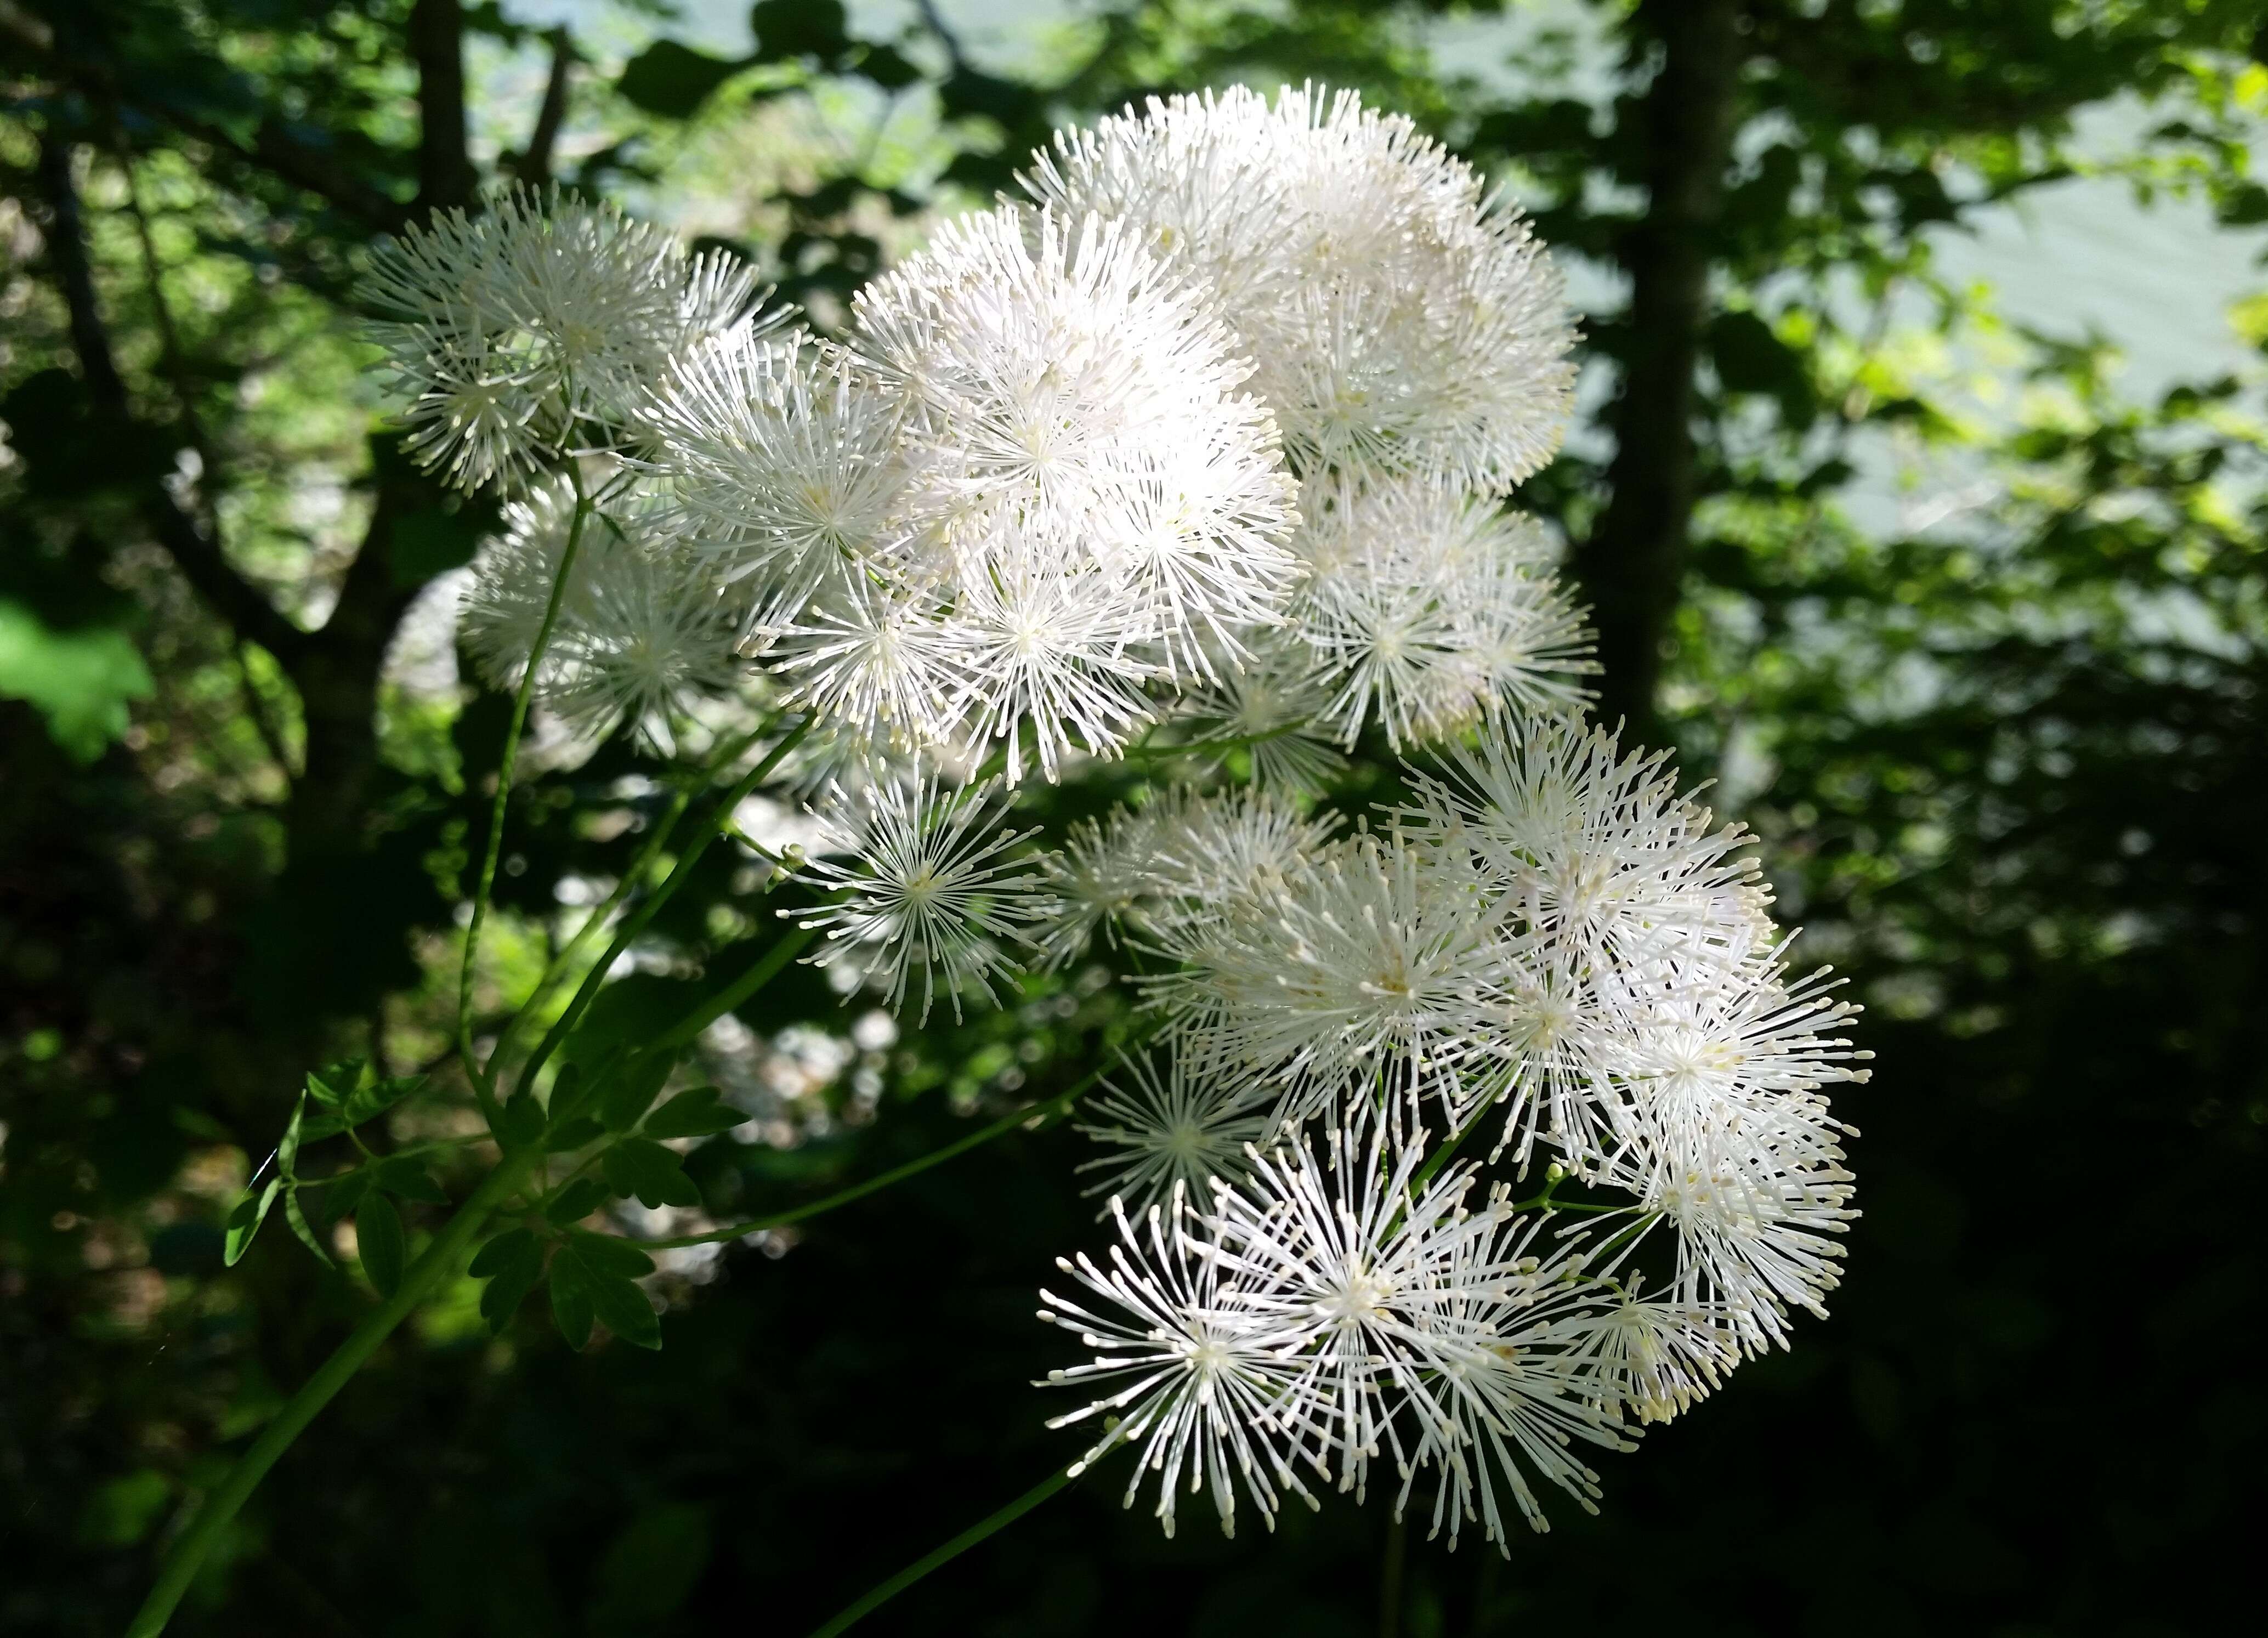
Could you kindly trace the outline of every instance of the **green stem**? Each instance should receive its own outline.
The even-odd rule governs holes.
[[[764,986],[818,936],[819,928],[815,926],[789,929],[738,979],[656,1037],[644,1051],[651,1051],[674,1048],[687,1044],[719,1018],[740,1007]]]
[[[470,1143],[490,1140],[488,1133],[476,1133],[403,1146],[381,1155],[369,1149],[354,1129],[350,1128],[345,1133],[364,1157],[364,1162],[322,1177],[300,1178],[303,1187],[328,1188],[390,1161],[463,1147]]]
[[[506,1155],[417,1259],[393,1295],[371,1312],[282,1408],[204,1503],[195,1519],[169,1551],[151,1591],[129,1628],[126,1638],[154,1638],[162,1632],[209,1553],[269,1469],[415,1307],[449,1274],[497,1205],[508,1196],[543,1151],[540,1143]]]
[[[1496,1106],[1493,1100],[1484,1100],[1465,1123],[1446,1140],[1442,1146],[1412,1176],[1408,1192],[1413,1199],[1419,1194],[1478,1125],[1483,1118]]]
[[[497,1111],[491,1079],[475,1060],[471,1040],[471,1001],[478,947],[490,899],[499,856],[511,786],[537,672],[563,601],[590,508],[578,468],[571,461],[566,468],[576,501],[561,562],[526,666],[517,690],[499,765],[485,851],[460,965],[456,1026],[458,1054],[491,1130],[497,1127]]]
[[[566,1009],[551,1025],[518,1079],[523,1091],[532,1090],[536,1074],[580,1018],[617,960],[674,895],[725,825],[736,806],[762,781],[809,732],[813,719],[806,718],[781,738],[770,753],[737,782],[696,830],[688,847],[668,875],[625,921],[602,957],[590,969]]]
[[[644,877],[647,869],[665,845],[690,802],[691,791],[679,791],[608,898],[590,915],[546,969],[527,998],[502,1029],[490,1055],[490,1069],[492,1076],[519,1029],[559,977]]]
[[[725,1228],[676,1238],[637,1242],[644,1250],[671,1249],[728,1241],[806,1220],[880,1191],[946,1162],[1021,1126],[1061,1114],[1101,1080],[1108,1071],[1099,1067],[1051,1098],[1023,1107],[962,1138],[881,1175],[806,1205]]]
[[[986,1540],[1072,1483],[1085,1467],[1057,1471],[1020,1497],[880,1583],[812,1632],[809,1638],[836,1638],[888,1600],[961,1553]]]

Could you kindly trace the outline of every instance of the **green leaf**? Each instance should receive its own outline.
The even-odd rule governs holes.
[[[580,1261],[563,1250],[551,1260],[549,1282],[553,1315],[559,1332],[571,1347],[579,1351],[588,1346],[595,1315],[590,1295],[588,1273]]]
[[[225,1265],[232,1266],[240,1260],[261,1225],[282,1185],[281,1179],[271,1177],[256,1194],[249,1191],[232,1210],[226,1222],[224,1257]]]
[[[334,1136],[369,1122],[425,1084],[424,1075],[379,1078],[357,1060],[350,1065],[337,1066],[320,1078],[311,1074],[308,1078],[308,1093],[320,1103],[329,1103],[332,1112],[308,1122],[305,1135],[306,1141]],[[353,1072],[336,1080],[331,1077],[341,1071]]]
[[[628,63],[615,85],[622,98],[646,112],[674,120],[690,117],[716,90],[748,64],[744,62],[723,60],[694,50],[674,41],[661,39]]]
[[[327,1268],[334,1265],[331,1257],[314,1231],[305,1212],[297,1186],[288,1184],[283,1201],[287,1225],[295,1236]]]
[[[683,1093],[666,1103],[645,1120],[643,1130],[648,1136],[663,1139],[707,1136],[735,1128],[748,1120],[747,1114],[723,1101],[718,1088],[703,1087]]]
[[[571,1182],[545,1210],[545,1216],[555,1224],[566,1227],[586,1218],[611,1196],[612,1191],[595,1178],[585,1177]]]
[[[597,1115],[609,1131],[626,1132],[635,1127],[651,1106],[674,1066],[678,1055],[674,1051],[650,1055],[632,1059],[608,1079],[597,1096]]]
[[[293,1111],[279,1140],[276,1154],[276,1164],[280,1175],[289,1183],[294,1177],[297,1156],[302,1140],[304,1118],[307,1099],[307,1094],[303,1090],[296,1100]]]
[[[700,1192],[682,1170],[681,1157],[659,1143],[643,1138],[630,1138],[606,1152],[600,1163],[604,1175],[617,1194],[634,1195],[649,1208],[666,1205],[689,1206],[700,1205]]]
[[[600,1558],[590,1620],[593,1632],[647,1631],[664,1626],[681,1610],[699,1582],[712,1553],[713,1533],[709,1509],[691,1504],[673,1502],[640,1514]]]
[[[84,765],[94,762],[110,743],[125,736],[129,726],[129,702],[150,697],[155,690],[149,670],[126,632],[106,625],[53,631],[33,609],[10,599],[0,599],[0,697],[26,701],[45,718],[49,736],[73,760]]]
[[[547,1151],[557,1153],[580,1148],[606,1136],[607,1129],[595,1116],[582,1115],[574,1117],[551,1129],[545,1140]]]
[[[898,91],[923,77],[918,68],[888,45],[874,45],[867,48],[858,58],[854,70],[861,77],[886,91]]]
[[[77,1539],[81,1545],[114,1550],[131,1546],[142,1540],[159,1521],[173,1493],[173,1481],[158,1469],[145,1468],[103,1484],[88,1495],[78,1521]]]
[[[468,1273],[475,1278],[491,1278],[528,1258],[541,1258],[540,1246],[532,1232],[523,1228],[512,1228],[499,1233],[485,1243],[471,1261]]]
[[[553,1120],[563,1120],[581,1112],[583,1104],[586,1102],[583,1067],[579,1063],[569,1062],[563,1066],[555,1078],[547,1104],[548,1112]]]
[[[367,1073],[346,1094],[339,1112],[345,1125],[357,1126],[378,1116],[423,1082],[423,1076],[381,1077]]]
[[[419,1157],[409,1155],[389,1157],[374,1168],[372,1185],[402,1200],[446,1205],[448,1197]]]
[[[489,1280],[481,1297],[481,1310],[492,1332],[501,1332],[543,1273],[541,1246],[534,1235],[524,1228],[512,1228],[492,1238],[475,1258],[470,1270],[473,1275]]]
[[[364,1271],[381,1296],[391,1296],[399,1287],[403,1273],[406,1251],[404,1230],[399,1213],[390,1199],[382,1193],[372,1192],[363,1203],[356,1217],[357,1243]]]
[[[525,1147],[541,1140],[549,1123],[543,1107],[530,1095],[522,1093],[504,1104],[499,1113],[497,1137],[507,1150]]]
[[[1764,318],[1750,310],[1732,310],[1719,314],[1710,324],[1707,334],[1711,354],[1720,383],[1727,392],[1765,394],[1776,396],[1791,421],[1808,422],[1814,410],[1814,388],[1802,356],[1782,341]]]
[[[320,1108],[330,1110],[341,1109],[349,1094],[371,1077],[371,1071],[366,1060],[353,1058],[328,1066],[322,1070],[308,1072],[306,1078],[306,1093]]]
[[[662,1344],[659,1317],[644,1289],[628,1278],[593,1274],[590,1280],[589,1295],[596,1318],[623,1341],[657,1351]]]
[[[652,1273],[655,1265],[650,1256],[635,1244],[618,1236],[571,1229],[565,1238],[566,1251],[595,1272],[620,1278],[636,1278]]]
[[[374,1174],[374,1169],[364,1167],[350,1171],[323,1185],[323,1209],[326,1220],[334,1225],[353,1213],[371,1185]]]
[[[768,62],[809,55],[831,65],[850,49],[844,8],[840,0],[761,0],[751,8],[750,25],[758,42],[758,57]]]

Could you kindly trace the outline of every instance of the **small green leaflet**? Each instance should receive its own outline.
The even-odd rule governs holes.
[[[588,1291],[587,1276],[582,1266],[563,1254],[553,1259],[549,1273],[550,1299],[556,1324],[570,1347],[578,1351],[588,1346],[595,1315]]]
[[[284,1207],[287,1226],[307,1250],[327,1266],[332,1266],[332,1258],[315,1233],[301,1205],[298,1188],[295,1179],[284,1196]]]
[[[522,1093],[504,1104],[500,1113],[497,1136],[506,1148],[520,1148],[541,1140],[549,1123],[543,1107],[529,1094]]]
[[[438,1183],[435,1181],[421,1159],[413,1155],[397,1155],[379,1162],[374,1169],[372,1186],[403,1200],[433,1204],[447,1204],[447,1197]]]
[[[614,1074],[598,1095],[597,1115],[609,1132],[630,1132],[647,1112],[675,1065],[677,1053],[666,1052],[634,1059]]]
[[[282,1187],[281,1179],[271,1177],[256,1193],[249,1191],[232,1210],[225,1226],[224,1265],[232,1266],[240,1260],[259,1229]]]
[[[492,1332],[501,1332],[543,1273],[541,1245],[529,1230],[514,1228],[498,1235],[486,1243],[470,1265],[471,1275],[489,1280],[481,1297],[481,1310]]]
[[[716,1087],[703,1087],[681,1094],[663,1104],[646,1119],[642,1131],[649,1137],[658,1139],[703,1137],[726,1131],[746,1123],[747,1115],[723,1101]]]
[[[380,1077],[363,1060],[350,1060],[307,1075],[306,1093],[324,1112],[307,1123],[305,1136],[310,1141],[340,1134],[376,1118],[424,1084],[424,1076]]]
[[[381,1296],[390,1296],[399,1288],[403,1273],[406,1251],[404,1231],[398,1210],[385,1194],[373,1191],[363,1200],[356,1217],[357,1243],[364,1273]]]
[[[652,1349],[662,1346],[659,1319],[636,1277],[652,1271],[652,1259],[635,1246],[615,1237],[571,1230],[551,1263],[550,1278],[554,1315],[563,1337],[578,1350],[587,1345],[594,1318],[625,1342]]]
[[[564,1152],[582,1147],[607,1135],[607,1129],[597,1118],[587,1115],[571,1117],[553,1128],[545,1139],[547,1151],[553,1153]]]
[[[618,1194],[633,1195],[650,1208],[664,1206],[696,1206],[702,1203],[699,1191],[683,1171],[679,1155],[659,1143],[645,1138],[628,1138],[606,1152],[600,1164],[608,1182]]]
[[[568,1184],[545,1210],[545,1215],[553,1223],[563,1227],[579,1222],[589,1216],[612,1195],[609,1189],[595,1178],[583,1177]]]

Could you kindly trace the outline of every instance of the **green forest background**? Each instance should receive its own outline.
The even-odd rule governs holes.
[[[1583,408],[1566,451],[1520,498],[1558,528],[1601,633],[1602,714],[1682,756],[1756,830],[1800,949],[1850,974],[1876,1078],[1844,1096],[1862,1208],[1835,1316],[1608,1468],[1601,1516],[1560,1509],[1551,1534],[1453,1555],[1344,1499],[1233,1543],[1196,1521],[1172,1543],[1101,1474],[874,1617],[881,1634],[2185,1633],[2248,1588],[2268,1407],[2257,1383],[2268,1059],[2263,296],[2175,319],[2226,340],[2227,369],[2174,370],[2146,342],[2198,286],[2147,210],[2104,218],[2166,273],[2132,298],[2132,336],[2030,326],[1961,270],[1969,236],[2079,177],[2242,237],[2268,221],[2250,151],[2268,122],[2268,17],[2229,0],[1715,0],[1461,7],[1300,0],[930,5],[768,0],[753,11],[452,0],[0,0],[0,1634],[116,1633],[185,1508],[372,1299],[275,1232],[224,1271],[221,1224],[315,1065],[360,1054],[396,1073],[445,1062],[462,867],[477,845],[508,705],[454,664],[446,600],[489,518],[419,478],[388,435],[346,291],[372,238],[513,177],[609,196],[754,260],[820,321],[942,212],[989,200],[1048,129],[1155,90],[1322,78],[1407,111],[1526,201],[1585,308]],[[667,1267],[664,1350],[567,1350],[535,1304],[492,1338],[469,1281],[397,1336],[282,1463],[201,1582],[175,1630],[244,1634],[795,1634],[1074,1453],[1028,1381],[1067,1357],[1030,1311],[1055,1252],[1098,1237],[1071,1175],[1083,1140],[1062,1126],[994,1145],[790,1236]],[[815,978],[765,991],[708,1065],[751,1118],[689,1164],[713,1212],[793,1205],[1066,1085],[1104,1051],[1125,1006],[1101,970],[1041,984],[1005,1010],[894,1036]],[[487,1006],[516,1003],[569,905],[619,873],[664,792],[627,740],[571,767],[539,748],[513,804]],[[748,867],[725,861],[673,903],[595,1026],[627,1031],[747,970],[774,933]]]

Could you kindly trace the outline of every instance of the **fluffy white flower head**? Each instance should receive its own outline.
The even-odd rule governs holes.
[[[1025,181],[1035,198],[1070,215],[1091,210],[1131,225],[1142,240],[1204,285],[1256,365],[1254,387],[1274,410],[1301,470],[1336,465],[1366,473],[1433,472],[1487,493],[1503,493],[1548,461],[1562,436],[1572,380],[1559,279],[1522,218],[1467,166],[1401,117],[1364,108],[1354,93],[1282,88],[1272,102],[1247,89],[1172,97],[1105,120],[1091,131],[1061,133]]]
[[[835,955],[887,983],[891,1006],[902,1003],[916,969],[920,970],[924,1021],[940,986],[947,992],[958,1018],[965,989],[993,996],[992,980],[1013,966],[1003,945],[1024,941],[1023,926],[1044,912],[1035,874],[1005,856],[1027,837],[999,827],[996,793],[983,787],[948,792],[925,772],[907,780],[884,780],[854,801],[836,786],[830,801],[833,855],[808,862],[801,873],[810,882],[839,896],[821,910],[799,913],[805,927],[825,927]]]
[[[369,328],[406,397],[410,453],[462,489],[521,479],[561,458],[582,432],[618,428],[678,352],[738,320],[756,300],[753,277],[728,258],[690,258],[666,232],[563,192],[512,188],[476,215],[452,209],[379,245],[358,292],[378,318]]]

